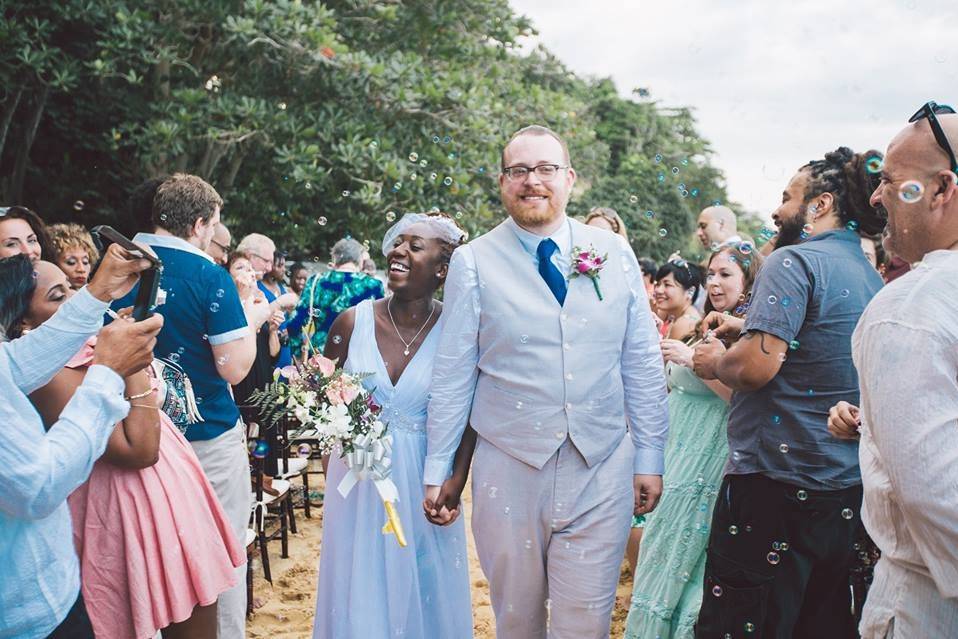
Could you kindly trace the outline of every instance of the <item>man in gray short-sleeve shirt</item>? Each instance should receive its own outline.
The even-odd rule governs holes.
[[[745,323],[719,315],[706,318],[718,336],[707,336],[692,357],[696,374],[706,379],[716,378],[734,390],[728,422],[729,458],[712,518],[705,570],[704,596],[696,627],[696,637],[744,636],[857,638],[852,603],[861,593],[850,592],[850,576],[858,553],[854,546],[865,538],[860,516],[862,493],[857,442],[834,439],[827,431],[828,409],[839,401],[859,402],[858,380],[851,356],[851,335],[866,305],[881,287],[881,279],[864,256],[856,229],[859,223],[872,229],[882,223],[866,203],[870,188],[861,157],[844,147],[802,168],[791,181],[774,216],[784,237],[790,231],[805,241],[773,251],[757,275]],[[727,350],[717,337],[737,337],[740,328],[742,337]],[[864,194],[865,203],[851,197],[851,193]]]

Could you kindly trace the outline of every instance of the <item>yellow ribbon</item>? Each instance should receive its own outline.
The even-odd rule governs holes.
[[[387,520],[382,529],[382,535],[395,534],[400,547],[406,547],[407,543],[402,525],[398,514],[392,501],[384,501],[385,511],[386,509]]]

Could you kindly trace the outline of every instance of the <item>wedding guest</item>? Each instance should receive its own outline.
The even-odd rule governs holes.
[[[654,298],[656,310],[666,317],[660,329],[661,334],[665,339],[685,340],[695,333],[695,328],[701,317],[695,306],[702,282],[698,266],[678,257],[662,265],[655,274]]]
[[[298,296],[302,295],[308,276],[308,270],[302,263],[296,262],[290,267],[289,274],[289,284],[290,290]]]
[[[377,271],[377,267],[375,261],[371,257],[367,257],[363,260],[362,267],[362,272],[371,277],[376,277]]]
[[[232,386],[233,396],[239,406],[250,406],[251,396],[255,391],[262,390],[273,381],[273,375],[280,352],[279,327],[284,317],[282,311],[276,310],[271,313],[268,322],[256,328],[256,355],[250,370],[244,379]],[[265,294],[257,285],[256,274],[248,254],[237,250],[230,254],[227,263],[227,268],[236,286],[239,298],[245,309],[259,303],[267,303]],[[267,425],[265,420],[259,419],[259,438],[267,442],[268,446],[264,460],[264,477],[263,488],[266,493],[276,496],[278,492],[272,488],[272,480],[278,473],[278,461],[281,452],[276,445],[276,427]]]
[[[227,260],[230,253],[230,247],[232,239],[230,231],[226,225],[221,222],[216,225],[208,248],[206,249],[206,253],[212,257],[214,262],[222,266],[226,266]]]
[[[313,275],[308,279],[302,296],[287,327],[290,337],[291,350],[294,357],[306,357],[322,352],[331,326],[340,313],[366,299],[382,299],[384,294],[383,285],[379,280],[360,271],[364,246],[352,238],[338,240],[332,249],[332,269],[322,274]]]
[[[628,242],[628,235],[627,230],[623,221],[619,215],[614,209],[607,207],[593,207],[583,222],[587,225],[594,226],[608,230],[621,236]]]
[[[157,409],[157,393],[146,369],[125,377],[124,394],[130,398],[130,413],[116,425],[102,457],[94,464],[90,477],[69,496],[75,545],[80,559],[81,591],[96,636],[124,639],[152,638],[161,628],[165,637],[214,637],[216,630],[216,598],[235,583],[235,567],[245,562],[244,548],[238,543],[192,449],[164,412]],[[67,276],[52,263],[40,261],[10,302],[26,307],[24,313],[3,326],[8,335],[39,327],[73,296]],[[84,380],[96,353],[96,338],[92,338],[52,380],[29,395],[47,428],[51,428]],[[183,539],[185,543],[167,544],[169,539]]]
[[[291,311],[298,301],[298,295],[288,293],[285,285],[286,269],[286,253],[282,251],[276,251],[273,243],[273,256],[271,268],[265,271],[258,277],[257,286],[265,296],[266,301],[272,305],[274,314],[278,311],[282,316],[282,321],[278,328],[278,335],[280,342],[280,352],[274,363],[276,367],[282,368],[292,364],[291,350],[289,345],[287,311]],[[264,244],[263,250],[270,251],[262,240],[270,240],[265,236],[251,234],[242,239],[241,244],[247,252],[257,249],[257,243]]]
[[[869,234],[880,230],[884,222],[867,201],[876,179],[865,166],[877,152],[855,154],[844,146],[802,167],[788,183],[781,206],[773,214],[783,239],[798,238],[799,244],[778,247],[766,260],[756,281],[745,321],[714,312],[704,322],[714,332],[694,349],[694,372],[704,379],[717,379],[734,390],[728,424],[730,456],[713,514],[705,572],[705,594],[696,629],[698,637],[713,637],[750,628],[763,636],[854,637],[856,633],[850,602],[849,577],[857,553],[852,546],[862,531],[859,516],[862,494],[857,445],[830,437],[826,427],[828,411],[839,400],[858,402],[858,378],[851,360],[851,334],[866,304],[881,287],[881,279],[864,257],[856,228]],[[727,350],[721,340],[741,333],[743,337]]]
[[[136,186],[132,192],[128,201],[128,207],[129,218],[123,221],[121,226],[130,236],[140,233],[153,233],[156,229],[156,225],[153,220],[153,203],[157,190],[170,176],[162,175],[147,179]]]
[[[714,251],[726,243],[736,243],[744,241],[737,231],[737,219],[735,214],[729,207],[718,205],[713,205],[702,210],[697,221],[695,235],[705,250]]]
[[[853,354],[861,385],[861,433],[860,454],[865,507],[862,514],[869,533],[881,551],[859,629],[864,639],[895,637],[958,637],[958,398],[958,334],[954,322],[958,310],[958,120],[953,108],[931,102],[923,106],[889,145],[879,185],[870,199],[888,211],[888,244],[895,255],[918,266],[880,291],[866,308],[853,337]]]
[[[133,240],[149,245],[164,263],[160,287],[167,292],[165,305],[161,309],[167,320],[157,339],[157,356],[176,361],[190,379],[202,419],[188,428],[184,436],[191,444],[230,521],[236,539],[244,539],[250,512],[248,452],[239,412],[231,395],[229,385],[240,382],[249,372],[256,354],[256,332],[250,328],[262,325],[269,318],[270,308],[265,302],[243,307],[228,272],[215,264],[206,252],[219,219],[222,200],[214,188],[196,176],[177,173],[158,186],[153,203],[154,233],[138,233]],[[245,636],[245,564],[237,568],[237,585],[220,595],[217,607],[219,639],[231,639]],[[134,292],[115,303],[115,309],[133,306]]]
[[[860,238],[860,242],[863,253],[868,261],[877,271],[881,272],[881,263],[878,256],[880,244],[874,237],[863,235]]]
[[[663,638],[691,638],[701,605],[710,517],[717,496],[728,451],[726,428],[731,390],[720,381],[698,379],[691,370],[693,348],[680,340],[666,339],[661,344],[669,386],[669,437],[665,454],[664,493],[654,516],[646,526],[642,558],[635,577],[625,636],[630,639]],[[711,254],[707,266],[705,311],[731,314],[740,318],[745,316],[753,283],[761,263],[761,257],[741,252],[736,242]]]
[[[77,290],[86,285],[91,270],[99,258],[99,253],[89,232],[83,226],[72,224],[56,224],[48,227],[50,237],[54,252],[50,257],[55,259],[58,267],[66,273],[72,289]]]
[[[315,622],[313,639],[349,639],[361,637],[403,637],[408,639],[469,638],[473,628],[465,528],[461,518],[444,527],[428,523],[418,505],[423,502],[423,465],[426,452],[426,415],[434,360],[442,321],[442,304],[433,297],[447,274],[450,257],[465,235],[452,218],[442,214],[407,214],[388,230],[382,244],[391,295],[384,300],[367,299],[336,317],[329,333],[342,339],[325,341],[325,357],[337,360],[348,373],[373,373],[362,382],[382,409],[381,416],[393,437],[391,476],[401,495],[396,505],[410,546],[401,549],[393,537],[382,535],[384,511],[379,493],[371,481],[358,482],[345,499],[335,490],[327,490]],[[443,502],[457,504],[464,486],[475,442],[474,432],[458,447],[456,471],[444,486]],[[335,456],[329,461],[327,486],[336,487],[348,471],[342,460]]]
[[[50,243],[46,226],[37,214],[28,208],[20,206],[0,207],[0,258],[8,257],[22,253],[28,255],[33,262],[39,261],[43,255],[53,257],[54,251]]]
[[[123,380],[146,367],[152,359],[155,336],[164,322],[160,314],[142,322],[120,321],[100,330],[102,319],[110,301],[125,294],[149,262],[133,258],[115,244],[109,248],[95,277],[46,322],[17,340],[0,342],[0,421],[5,427],[0,442],[0,577],[0,636],[37,639],[50,636],[89,639],[94,637],[80,591],[79,565],[73,545],[67,496],[87,478],[96,459],[103,453],[116,423],[127,415],[131,408],[124,396]],[[98,329],[101,348],[95,355],[85,379],[48,431],[25,394],[48,382]],[[9,304],[5,299],[22,290],[35,270],[28,257],[15,257],[0,279],[0,314],[6,318],[23,312],[24,301]]]

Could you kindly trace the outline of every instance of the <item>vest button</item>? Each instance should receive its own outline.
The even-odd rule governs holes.
[[[561,431],[555,433],[556,439],[560,440],[565,438],[565,432]]]
[[[571,403],[566,403],[565,407],[567,411],[568,410],[572,410],[573,407]]]
[[[570,380],[570,382],[573,378],[573,374],[570,372],[565,375],[566,380]]]
[[[570,350],[571,348],[571,344],[567,342],[563,344],[563,348],[566,350]]]

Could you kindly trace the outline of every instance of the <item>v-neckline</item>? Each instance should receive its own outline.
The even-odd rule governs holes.
[[[381,372],[389,386],[390,390],[395,391],[401,383],[407,372],[412,366],[425,346],[427,341],[431,338],[434,330],[439,323],[438,317],[432,327],[430,327],[419,346],[399,376],[394,384],[391,378],[379,345],[375,319],[375,308],[371,302],[370,307],[372,330],[373,345],[376,352],[377,362]]]

